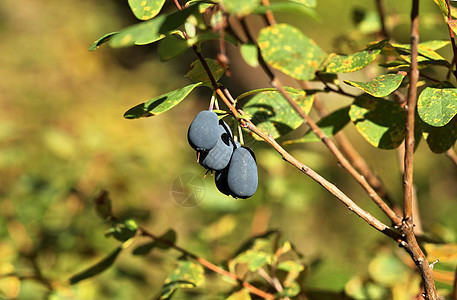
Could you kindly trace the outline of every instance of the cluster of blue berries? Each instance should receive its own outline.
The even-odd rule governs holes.
[[[223,120],[219,120],[217,114],[212,111],[205,110],[198,113],[190,125],[188,132],[188,140],[191,147],[197,151],[197,160],[204,168],[211,171],[215,171],[215,183],[219,191],[226,195],[230,195],[236,198],[250,198],[255,192],[258,185],[258,176],[255,156],[253,152],[250,148],[243,146],[238,142],[235,142],[230,128]]]

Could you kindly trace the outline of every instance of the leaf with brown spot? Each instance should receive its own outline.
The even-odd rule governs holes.
[[[384,97],[390,94],[399,88],[403,80],[406,75],[406,72],[399,72],[396,74],[389,74],[381,75],[372,80],[373,81],[363,82],[345,80],[343,81],[347,84],[361,89],[365,92],[375,97]]]
[[[324,51],[312,40],[304,35],[299,29],[287,24],[278,24],[261,29],[259,34],[258,43],[262,56],[268,64],[275,68],[296,79],[301,80],[309,80],[314,78],[314,74],[319,68],[326,55]]]
[[[393,149],[398,147],[404,140],[406,133],[405,129],[406,123],[406,113],[398,104],[381,98],[376,98],[365,94],[356,98],[350,107],[349,114],[351,120],[360,134],[372,145],[381,149]]]
[[[267,91],[260,92],[249,100],[243,107],[244,112],[251,118],[252,122],[264,132],[270,135],[274,138],[277,138],[297,128],[303,123],[303,119],[298,115],[286,99],[277,91],[265,90]],[[286,88],[286,90],[289,94],[301,107],[307,114],[311,109],[314,98],[314,94],[308,94],[304,91],[291,88]]]
[[[426,123],[432,126],[439,127],[444,126],[450,122],[453,117],[457,114],[457,88],[428,87],[421,92],[421,93],[418,99],[417,108],[420,118]]]
[[[365,49],[356,53],[348,55],[334,54],[330,54],[324,63],[326,72],[335,73],[345,73],[354,72],[363,69],[376,59],[376,57],[380,54],[382,49],[387,42],[387,40],[383,40],[378,43],[371,45]]]
[[[141,20],[148,20],[154,17],[159,13],[163,6],[165,2],[165,0],[128,0],[129,5],[131,9],[135,16],[136,17]]]

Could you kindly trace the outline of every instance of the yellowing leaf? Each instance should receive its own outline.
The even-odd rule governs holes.
[[[312,40],[307,37],[298,29],[288,24],[278,24],[272,26],[266,27],[261,30],[258,39],[258,44],[261,50],[261,53],[266,62],[275,68],[296,79],[303,80],[309,80],[314,78],[314,74],[320,67],[325,55],[322,49]]]

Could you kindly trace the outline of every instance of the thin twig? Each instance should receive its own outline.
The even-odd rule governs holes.
[[[404,195],[403,199],[404,203],[404,207],[403,212],[405,221],[409,221],[412,217],[413,182],[413,158],[415,142],[414,135],[415,113],[417,98],[417,84],[419,77],[418,65],[417,60],[418,54],[419,32],[418,4],[418,0],[413,0],[413,10],[411,14],[412,23],[411,30],[411,53],[410,82],[407,99],[407,113],[406,134],[403,183],[404,187]]]
[[[190,252],[170,241],[161,238],[154,235],[147,230],[142,227],[138,227],[139,231],[141,235],[148,237],[156,241],[166,245],[178,251],[184,255],[191,258],[196,261],[200,264],[207,269],[212,271],[225,277],[230,278],[238,282],[251,293],[256,295],[265,299],[274,299],[274,296],[257,288],[249,283],[244,281],[234,274],[227,271],[217,266],[203,258],[196,255]]]
[[[451,12],[451,8],[449,0],[446,0],[446,2],[448,10],[448,19],[447,23],[453,52],[453,65],[456,65],[457,67],[457,48],[454,36],[454,33],[450,24],[453,21]],[[457,78],[457,71],[456,69],[453,73],[456,78]]]
[[[378,12],[379,18],[380,16],[381,30],[381,38],[382,40],[386,39],[390,39],[389,36],[386,26],[385,19],[385,12],[384,1],[382,0],[376,0],[376,4]]]
[[[275,25],[276,23],[275,17],[274,16],[271,10],[267,10],[264,15],[266,20],[269,25]],[[271,4],[270,3],[269,0],[262,0],[262,4],[267,7]]]
[[[417,242],[414,232],[414,226],[412,218],[413,212],[413,158],[415,142],[414,135],[415,114],[417,98],[417,84],[419,77],[418,64],[417,60],[418,54],[419,32],[419,0],[413,0],[411,14],[411,32],[410,36],[411,42],[411,53],[410,82],[410,86],[408,90],[407,107],[406,135],[405,146],[404,171],[403,183],[404,187],[403,198],[404,203],[403,214],[404,220],[401,229],[402,234],[405,238],[405,242],[401,244],[410,255],[418,268],[423,280],[426,300],[438,300],[436,289],[433,277],[433,271],[429,264],[423,252]]]

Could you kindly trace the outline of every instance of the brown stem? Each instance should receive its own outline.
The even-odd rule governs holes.
[[[269,25],[275,25],[276,23],[275,17],[274,16],[271,10],[267,10],[264,16],[266,20]],[[262,0],[262,3],[263,5],[268,7],[270,4],[269,0]]]
[[[180,247],[172,242],[160,238],[154,235],[142,227],[139,227],[139,231],[141,235],[148,237],[156,241],[166,245],[180,252],[184,255],[189,257],[193,259],[207,269],[212,271],[225,277],[230,278],[238,282],[251,293],[256,295],[264,299],[269,299],[273,300],[274,296],[259,289],[249,283],[244,281],[234,274],[227,271],[217,266],[203,258],[196,255]]]
[[[411,17],[412,22],[410,40],[411,38],[411,55],[410,82],[410,86],[408,91],[407,102],[406,143],[405,141],[404,173],[403,181],[404,189],[404,195],[403,199],[404,203],[404,207],[403,212],[405,221],[412,221],[412,210],[413,188],[413,158],[415,142],[414,135],[415,112],[417,99],[417,84],[419,77],[418,65],[417,61],[418,53],[419,31],[418,0],[413,0],[413,7]]]
[[[399,244],[409,253],[417,267],[422,278],[424,286],[425,291],[424,300],[438,300],[439,298],[437,294],[433,275],[433,271],[428,262],[426,257],[417,242],[413,229],[413,225],[409,222],[404,221],[401,230],[405,241]]]
[[[376,0],[376,4],[378,12],[379,18],[380,16],[381,30],[381,39],[390,39],[389,36],[386,26],[385,21],[385,9],[383,0]]]
[[[452,20],[451,8],[449,0],[446,0],[446,2],[448,10],[448,22],[447,22],[450,38],[452,46],[453,54],[453,65],[456,65],[457,67],[457,48],[454,36],[454,33],[450,24],[450,22],[452,22],[453,18]],[[453,72],[454,75],[457,79],[457,70]]]
[[[404,220],[401,229],[402,234],[405,238],[405,242],[401,244],[411,256],[419,270],[423,281],[425,292],[425,300],[437,300],[438,298],[434,281],[432,268],[430,267],[424,254],[418,244],[413,230],[414,226],[412,217],[413,211],[413,158],[415,142],[414,135],[415,114],[417,98],[417,84],[419,77],[418,64],[417,60],[418,54],[419,32],[419,0],[413,0],[411,14],[411,32],[410,36],[411,42],[411,53],[410,82],[410,86],[408,90],[407,103],[406,137],[405,144],[404,173],[403,179],[404,191],[404,195],[403,199],[404,203],[403,214]]]

